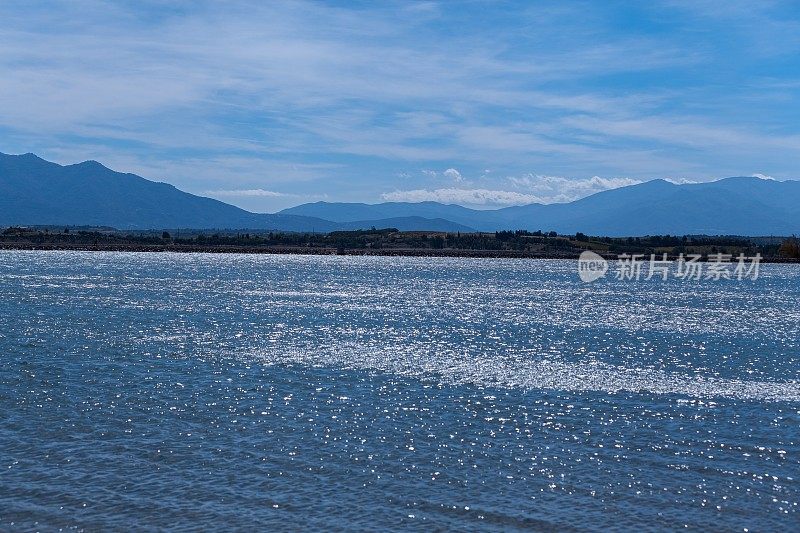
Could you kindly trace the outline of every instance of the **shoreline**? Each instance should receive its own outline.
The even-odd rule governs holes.
[[[322,255],[434,257],[554,259],[577,259],[579,255],[571,253],[553,253],[521,252],[508,250],[426,249],[360,249],[350,248],[340,249],[329,247],[300,247],[280,246],[258,247],[215,245],[182,245],[132,244],[115,245],[111,244],[96,244],[14,243],[0,242],[0,251],[11,250],[34,251],[85,251],[108,252],[137,252],[160,253],[164,252],[269,255]]]
[[[556,259],[577,260],[580,254],[572,252],[557,253],[504,250],[434,249],[417,249],[407,248],[385,249],[362,249],[348,248],[271,246],[258,247],[215,245],[138,244],[83,244],[0,242],[0,251],[57,251],[155,253],[171,252],[176,253],[246,254],[255,255],[338,255],[349,256],[461,258],[514,259]],[[762,257],[761,263],[800,264],[800,259],[776,257]],[[619,254],[599,254],[608,260],[617,260]],[[668,255],[668,260],[676,260],[678,256]],[[649,255],[645,255],[643,262],[649,261]],[[706,255],[700,260],[705,263]]]

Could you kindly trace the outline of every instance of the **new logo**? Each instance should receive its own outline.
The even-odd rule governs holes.
[[[589,283],[605,276],[609,268],[608,263],[603,257],[596,253],[588,250],[580,254],[578,262],[578,271],[580,279],[584,282]]]

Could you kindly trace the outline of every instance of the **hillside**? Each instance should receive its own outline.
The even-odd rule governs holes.
[[[217,200],[186,193],[168,184],[151,181],[133,174],[116,172],[95,161],[63,166],[40,158],[33,154],[15,155],[0,154],[0,225],[54,225],[108,226],[121,229],[186,228],[211,229],[264,229],[284,231],[323,232],[379,226],[411,230],[424,229],[443,231],[469,231],[468,227],[445,220],[426,220],[417,216],[392,217],[388,220],[379,220],[375,217],[362,221],[332,222],[318,217],[289,214],[255,214]]]
[[[431,218],[444,218],[485,231],[516,229],[555,231],[566,234],[578,232],[614,236],[677,234],[740,235],[788,235],[800,233],[800,181],[777,181],[746,177],[733,177],[713,182],[678,185],[660,179],[602,192],[570,203],[525,205],[493,210],[477,210],[431,202],[366,204],[317,202],[294,207],[280,213],[324,217],[333,221],[355,220],[367,214],[373,217],[419,214]]]
[[[713,182],[677,185],[661,179],[606,191],[569,203],[543,205],[535,204],[491,210],[480,210],[433,202],[410,203],[392,202],[375,204],[314,202],[293,207],[274,214],[258,214],[212,199],[186,193],[168,184],[151,181],[133,174],[116,172],[95,161],[64,166],[44,160],[32,154],[16,155],[0,154],[0,225],[53,225],[108,226],[120,229],[192,228],[197,229],[242,229],[311,232],[393,227],[405,231],[469,232],[524,229],[615,236],[704,234],[709,235],[790,235],[800,233],[800,181],[777,181],[746,177],[734,177]]]

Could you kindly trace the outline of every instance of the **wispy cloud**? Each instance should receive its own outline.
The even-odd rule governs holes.
[[[676,185],[680,185],[697,183],[699,181],[686,178],[676,177],[667,177],[663,179],[668,182],[672,183]]]
[[[278,192],[261,189],[246,189],[242,190],[215,190],[205,191],[203,194],[216,197],[264,197],[277,198],[296,197],[297,195]]]
[[[447,168],[443,173],[446,177],[456,182],[460,182],[464,180],[460,172],[456,169],[452,168]]]
[[[399,190],[381,194],[381,199],[388,201],[406,201],[411,202],[432,201],[479,206],[497,206],[524,205],[534,203],[553,203],[570,202],[603,191],[642,183],[641,180],[629,178],[606,178],[595,176],[585,179],[527,174],[519,177],[508,177],[507,182],[516,190],[494,190],[479,188],[454,188]]]
[[[793,177],[800,164],[800,128],[797,114],[798,18],[788,2],[735,3],[656,1],[635,11],[606,3],[565,3],[550,7],[519,2],[462,6],[446,3],[376,3],[354,6],[306,1],[270,2],[115,3],[84,0],[35,3],[11,0],[0,3],[0,151],[35,152],[64,160],[96,159],[196,191],[284,190],[303,196],[326,193],[338,199],[373,200],[386,190],[424,191],[463,190],[506,192],[549,201],[564,201],[614,185],[601,179],[509,181],[505,175],[524,180],[528,168],[559,176],[608,175],[632,181],[671,176],[702,180],[761,169],[778,178]]]
[[[534,195],[520,193],[518,192],[498,190],[445,188],[447,189],[424,190],[426,189],[399,191],[384,193],[380,197],[385,201],[417,202],[432,201],[448,204],[454,204],[478,206],[497,206],[524,205],[534,203],[541,203],[542,199]]]
[[[519,177],[513,177],[507,178],[515,187],[540,198],[546,203],[569,202],[598,192],[641,183],[641,180],[629,178],[604,178],[597,176],[585,179],[529,174]]]

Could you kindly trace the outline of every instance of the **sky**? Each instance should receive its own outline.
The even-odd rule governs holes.
[[[526,1],[402,2],[96,1],[40,2],[5,0],[0,3],[0,153],[31,153],[64,164],[96,159],[112,169],[134,173],[259,212],[270,212],[309,201],[438,201],[485,208],[531,203],[568,201],[607,189],[662,177],[682,184],[738,175],[793,179],[800,176],[800,3],[764,0],[615,2]]]

